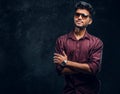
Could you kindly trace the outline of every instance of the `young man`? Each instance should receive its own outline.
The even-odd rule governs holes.
[[[100,85],[99,81],[97,78],[96,74],[100,71],[101,65],[102,54],[103,48],[103,42],[98,38],[92,35],[87,32],[86,27],[92,23],[92,19],[94,12],[92,6],[88,3],[83,1],[79,1],[75,6],[74,21],[75,26],[73,31],[69,33],[59,37],[56,42],[55,52],[54,55],[53,60],[56,66],[57,72],[65,76],[65,81],[64,94],[97,94],[99,93]]]

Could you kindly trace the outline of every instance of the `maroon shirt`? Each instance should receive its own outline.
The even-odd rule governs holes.
[[[59,37],[56,42],[56,46],[55,49],[57,53],[62,54],[62,51],[66,51],[65,52],[68,57],[68,60],[80,63],[87,63],[89,66],[92,72],[91,74],[82,73],[68,75],[64,75],[65,79],[65,83],[64,94],[98,94],[99,90],[99,88],[100,84],[98,78],[97,80],[96,74],[100,71],[101,65],[102,54],[103,48],[103,42],[98,38],[92,35],[90,35],[86,30],[84,37],[79,40],[76,39],[73,32],[71,32],[62,36]],[[64,68],[59,65],[56,66],[58,72],[59,74],[62,70]]]

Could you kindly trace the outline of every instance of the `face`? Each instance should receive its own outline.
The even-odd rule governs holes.
[[[75,11],[74,18],[74,22],[76,26],[81,28],[86,27],[90,24],[92,23],[92,19],[90,15],[89,11],[88,11],[85,9],[78,9]]]

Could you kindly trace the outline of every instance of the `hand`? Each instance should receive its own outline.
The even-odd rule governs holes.
[[[67,60],[67,56],[63,50],[63,55],[56,53],[54,53],[54,55],[53,59],[54,63],[59,64],[60,64],[65,60]]]

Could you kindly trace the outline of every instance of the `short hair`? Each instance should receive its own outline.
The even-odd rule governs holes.
[[[94,16],[95,12],[91,4],[84,1],[80,1],[76,3],[75,6],[75,11],[78,9],[84,9],[88,10],[92,18]]]

